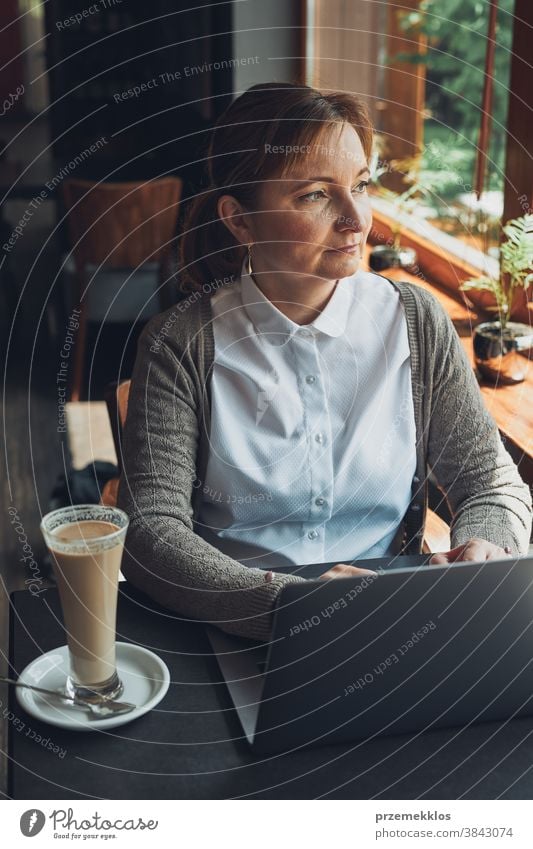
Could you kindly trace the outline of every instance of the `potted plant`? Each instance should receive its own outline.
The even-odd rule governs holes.
[[[404,224],[402,217],[413,212],[422,202],[434,208],[436,194],[444,183],[451,178],[448,171],[430,169],[422,165],[422,153],[415,156],[392,160],[375,166],[373,177],[376,183],[376,193],[392,205],[394,212],[390,219],[390,225],[392,236],[387,244],[375,246],[370,253],[369,264],[372,270],[379,272],[387,268],[410,268],[417,264],[417,255],[414,249],[401,244],[401,237]],[[407,187],[401,192],[393,191],[383,184],[382,177],[392,170],[402,175],[402,181]]]
[[[459,288],[464,291],[474,290],[487,291],[494,296],[495,306],[486,308],[497,312],[497,320],[481,323],[474,328],[473,341],[475,362],[481,375],[496,383],[516,383],[524,380],[526,369],[526,359],[519,354],[533,349],[533,327],[527,324],[509,321],[515,295],[521,287],[525,292],[533,281],[533,214],[529,213],[521,217],[508,221],[502,229],[506,239],[500,246],[499,277],[483,276],[463,282]]]

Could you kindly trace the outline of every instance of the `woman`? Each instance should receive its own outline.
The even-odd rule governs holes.
[[[474,374],[451,323],[435,297],[422,288],[358,270],[371,225],[368,183],[373,130],[365,107],[356,97],[341,93],[322,94],[308,87],[274,83],[252,87],[229,106],[214,130],[208,154],[209,186],[192,204],[182,244],[184,300],[150,321],[140,337],[124,437],[124,469],[117,502],[131,517],[122,569],[129,580],[162,604],[187,616],[215,623],[228,632],[268,640],[273,607],[284,584],[305,579],[300,575],[276,573],[276,567],[337,562],[323,577],[332,578],[365,572],[342,561],[420,551],[427,503],[427,478],[431,470],[445,494],[453,515],[451,551],[434,556],[434,562],[493,559],[526,552],[531,528],[531,497],[482,402]]]

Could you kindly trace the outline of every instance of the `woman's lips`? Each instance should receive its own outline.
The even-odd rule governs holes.
[[[329,249],[334,252],[340,252],[348,254],[354,254],[360,251],[360,243],[353,245],[349,245],[332,249]]]

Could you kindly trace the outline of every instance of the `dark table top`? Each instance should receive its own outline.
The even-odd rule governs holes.
[[[107,732],[72,732],[41,723],[21,710],[11,687],[9,709],[26,724],[22,733],[15,718],[9,717],[9,795],[14,799],[143,798],[167,799],[272,798],[311,799],[319,797],[353,799],[530,799],[533,795],[533,718],[376,739],[358,743],[327,746],[271,756],[254,756],[249,748],[201,624],[183,621],[176,615],[157,606],[127,584],[120,583],[117,639],[138,643],[157,653],[170,668],[172,685],[162,702],[149,714]],[[10,662],[15,676],[39,654],[65,643],[64,634],[56,619],[60,610],[56,589],[48,589],[37,597],[26,591],[12,593],[10,617]],[[67,753],[62,757],[23,732],[29,727]],[[7,700],[6,689],[0,689],[3,712]]]

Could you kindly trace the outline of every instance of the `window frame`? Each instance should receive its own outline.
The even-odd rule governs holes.
[[[530,146],[533,135],[533,104],[530,99],[533,88],[533,64],[529,63],[531,37],[533,33],[533,3],[529,0],[515,0],[512,52],[511,57],[509,102],[506,130],[507,136],[504,181],[504,203],[503,222],[533,211],[533,151]],[[458,286],[465,280],[487,272],[492,260],[480,253],[480,262],[471,262],[440,245],[406,225],[402,237],[402,243],[417,250],[420,271],[433,281],[464,298]],[[383,208],[373,209],[374,220],[370,244],[379,244],[391,237],[390,218]],[[302,39],[302,70],[306,83],[308,78],[307,48],[309,41],[308,25],[311,19],[306,0],[301,0],[302,28],[308,35]],[[515,320],[533,323],[533,301],[528,302],[524,291],[522,302],[516,306],[512,316]],[[467,298],[475,305],[482,308],[491,302],[485,293],[470,291]],[[419,88],[420,82],[416,77],[413,81],[413,88]],[[407,0],[404,6],[411,8],[414,0]]]

